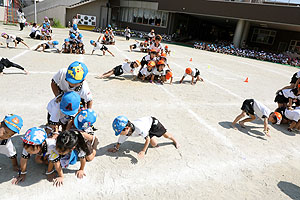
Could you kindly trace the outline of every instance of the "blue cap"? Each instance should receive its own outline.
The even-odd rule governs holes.
[[[113,122],[112,125],[113,130],[115,131],[115,135],[117,136],[123,131],[127,124],[129,120],[128,119],[126,116],[121,115],[121,116],[116,117]]]
[[[97,114],[91,109],[87,109],[82,111],[75,117],[74,122],[74,124],[77,129],[84,130],[90,127],[96,122],[97,118]]]
[[[94,40],[90,40],[90,44],[93,44],[95,41]]]
[[[45,24],[43,24],[43,28],[46,28],[48,26]]]
[[[109,27],[111,27],[110,23],[108,26]]]
[[[81,33],[77,36],[81,38],[84,36],[81,34]]]
[[[76,30],[77,30],[78,26],[77,28],[77,24],[73,24],[73,29]]]
[[[72,91],[65,93],[62,98],[60,104],[60,109],[63,114],[70,116],[75,115],[77,113],[80,106],[80,102],[81,100],[80,96],[76,92]]]
[[[76,37],[75,34],[72,33],[70,36],[71,39],[74,39]]]
[[[21,117],[17,115],[9,115],[5,116],[4,120],[3,120],[5,124],[8,128],[14,132],[18,133],[19,134],[21,129],[23,126],[23,121]]]
[[[52,41],[53,45],[58,45],[59,44],[58,41],[53,41],[53,43]]]
[[[68,42],[69,42],[69,38],[67,38],[63,41]]]
[[[76,61],[72,63],[68,67],[66,75],[66,80],[71,83],[74,84],[81,83],[85,78],[88,73],[88,69],[86,65],[85,64],[81,62]]]
[[[40,145],[44,142],[47,137],[47,134],[44,129],[36,127],[30,128],[32,129],[27,130],[24,136],[25,137],[21,137],[22,141],[27,144],[32,145]]]

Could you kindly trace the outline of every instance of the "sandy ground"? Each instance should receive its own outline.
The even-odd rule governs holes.
[[[238,199],[300,199],[300,158],[299,135],[286,132],[286,127],[271,126],[271,138],[264,136],[262,121],[256,120],[245,129],[236,131],[230,128],[231,121],[239,114],[242,101],[247,98],[255,98],[274,110],[276,106],[273,102],[276,90],[287,85],[296,68],[238,57],[223,55],[169,44],[172,54],[169,58],[169,63],[175,73],[175,84],[158,85],[133,81],[126,78],[107,79],[103,80],[95,79],[95,75],[105,72],[122,63],[125,58],[134,59],[141,59],[144,54],[137,52],[128,52],[128,44],[134,44],[133,40],[127,41],[121,37],[117,37],[115,46],[108,47],[116,56],[90,55],[92,47],[89,43],[90,39],[97,39],[98,33],[83,32],[87,55],[69,55],[35,52],[20,45],[15,49],[0,48],[0,57],[6,57],[23,66],[32,73],[27,76],[16,69],[7,69],[5,75],[0,78],[0,116],[1,120],[8,112],[21,115],[25,121],[21,134],[12,137],[20,158],[22,147],[20,138],[28,128],[46,123],[46,105],[53,97],[50,86],[52,75],[76,60],[85,62],[90,70],[87,80],[94,96],[94,108],[99,115],[96,134],[101,143],[95,159],[86,165],[86,177],[82,180],[77,180],[75,173],[79,163],[64,171],[65,175],[64,187],[55,188],[45,178],[46,166],[36,164],[30,159],[26,182],[16,186],[11,185],[10,181],[16,174],[12,171],[10,160],[0,154],[0,188],[1,200],[10,199],[52,199],[56,198],[67,199]],[[150,115],[157,117],[176,138],[181,143],[181,148],[177,150],[168,140],[161,138],[159,148],[149,148],[144,160],[138,159],[137,154],[143,147],[143,138],[129,139],[116,154],[108,153],[107,149],[117,140],[111,127],[112,120],[121,113],[132,119]],[[177,83],[187,66],[199,68],[205,82],[192,86],[187,82],[181,85]],[[19,32],[17,27],[0,25],[0,32],[13,33],[24,38],[31,48],[42,42],[28,38],[29,29]],[[67,29],[54,29],[55,39],[62,43],[67,34]],[[249,83],[244,83],[245,78],[249,76]]]

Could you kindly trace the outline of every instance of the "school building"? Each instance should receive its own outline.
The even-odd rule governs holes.
[[[41,23],[45,15],[51,18],[58,18],[63,25],[67,26],[72,19],[76,14],[95,16],[96,18],[95,26],[104,28],[107,24],[111,24],[115,27],[122,28],[128,26],[133,30],[149,31],[153,28],[158,33],[173,34],[177,41],[185,42],[197,40],[212,42],[219,41],[232,41],[236,47],[246,46],[256,49],[277,52],[292,51],[300,54],[300,8],[298,4],[291,2],[294,0],[183,0],[92,0],[44,0],[37,4],[38,22]],[[33,5],[29,5],[23,9],[27,17],[27,21],[33,21],[34,13]],[[277,1],[288,1],[286,2],[279,2]]]

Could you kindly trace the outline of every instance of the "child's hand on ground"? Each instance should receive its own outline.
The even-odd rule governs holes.
[[[56,174],[54,173],[47,175],[47,179],[49,182],[53,182],[56,176]]]
[[[108,152],[112,152],[113,153],[117,152],[117,149],[115,148],[110,148],[109,147]]]
[[[145,154],[145,153],[146,152],[142,151],[138,153],[138,157],[141,159],[143,159]]]
[[[22,174],[20,175],[16,178],[13,178],[12,183],[12,184],[16,185],[21,182],[25,181],[26,177],[26,174]]]
[[[85,175],[86,177],[86,175],[83,170],[78,170],[76,173],[77,178],[82,179]]]
[[[62,184],[63,186],[63,177],[60,177],[53,179],[53,183],[54,181],[53,186],[60,187]]]

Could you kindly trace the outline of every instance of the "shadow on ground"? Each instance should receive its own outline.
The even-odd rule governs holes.
[[[283,181],[280,181],[277,185],[280,190],[292,199],[295,200],[299,200],[300,198],[300,187],[292,183]]]

